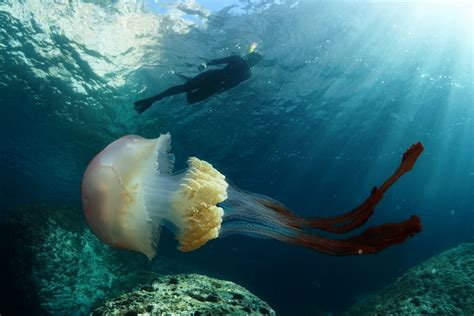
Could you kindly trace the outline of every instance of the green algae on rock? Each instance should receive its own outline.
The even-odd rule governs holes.
[[[353,306],[347,311],[345,315],[454,315],[474,315],[474,243],[467,243],[442,253],[411,269],[391,285],[379,292],[369,296]]]
[[[220,280],[197,274],[182,274],[176,275],[162,276],[142,286],[136,290],[108,301],[91,313],[92,316],[121,315],[275,315],[275,311],[265,302],[242,287],[232,282]]]

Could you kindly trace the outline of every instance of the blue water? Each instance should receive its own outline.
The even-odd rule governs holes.
[[[0,131],[3,136],[0,160],[0,209],[14,208],[29,203],[66,204],[80,206],[79,190],[82,173],[92,157],[108,143],[128,133],[154,137],[170,131],[179,170],[191,155],[208,161],[240,187],[273,197],[302,215],[325,216],[347,211],[365,199],[374,185],[380,185],[398,164],[403,151],[418,140],[426,147],[415,168],[395,185],[380,204],[369,224],[399,221],[415,213],[422,218],[423,231],[414,238],[372,257],[333,257],[271,241],[237,237],[222,238],[193,253],[177,253],[171,234],[163,238],[157,256],[168,256],[206,268],[212,276],[233,280],[261,297],[283,315],[313,314],[317,311],[341,312],[363,295],[388,284],[413,265],[462,242],[474,242],[474,161],[473,8],[471,2],[387,2],[274,1],[234,2],[236,7],[224,7],[216,1],[189,2],[187,11],[168,0],[164,6],[152,2],[100,1],[74,1],[49,4],[37,0],[5,1],[0,1]],[[265,59],[254,70],[252,80],[195,106],[187,106],[183,95],[165,99],[140,116],[133,111],[133,100],[153,94],[181,81],[174,73],[196,75],[196,67],[203,59],[223,57],[233,53],[244,54],[251,42],[256,42]]]

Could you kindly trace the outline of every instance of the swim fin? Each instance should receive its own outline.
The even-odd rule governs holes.
[[[150,97],[152,98],[148,98],[137,101],[134,104],[135,110],[136,110],[138,114],[140,114],[147,110],[154,102],[158,101],[159,100],[154,97]]]

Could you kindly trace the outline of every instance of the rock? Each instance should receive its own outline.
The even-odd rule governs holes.
[[[275,315],[275,311],[265,302],[242,287],[232,282],[219,280],[197,274],[183,274],[179,275],[161,276],[131,292],[110,300],[92,312],[92,316],[107,315],[222,315],[244,315],[248,314],[255,315]]]
[[[393,284],[381,291],[361,300],[347,311],[345,315],[467,315],[474,315],[474,244],[462,244],[455,248],[440,254],[409,270]]]
[[[90,231],[86,225],[81,208],[51,207],[44,205],[33,205],[8,211],[8,217],[1,222],[2,252],[9,254],[9,261],[2,261],[2,272],[7,274],[9,288],[2,291],[11,294],[2,305],[17,311],[22,307],[25,314],[81,315],[89,313],[93,306],[110,297],[129,291],[135,286],[150,279],[151,264],[144,256],[126,251],[115,250],[100,242]]]

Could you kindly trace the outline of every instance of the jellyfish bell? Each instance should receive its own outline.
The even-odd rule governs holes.
[[[138,136],[125,136],[110,144],[91,161],[84,174],[81,189],[81,196],[86,219],[92,231],[104,242],[114,247],[130,249],[141,252],[150,258],[154,256],[155,252],[153,245],[159,237],[159,231],[153,235],[152,220],[147,212],[144,200],[144,190],[142,189],[147,177],[147,168],[158,165],[158,161],[151,161],[157,147],[166,146],[166,137],[153,140],[148,140]],[[155,226],[155,232],[159,230],[159,226]]]
[[[142,253],[151,259],[155,256],[162,224],[166,226],[176,233],[180,250],[187,251],[193,250],[203,245],[209,240],[217,237],[222,219],[223,210],[215,205],[226,199],[226,183],[223,176],[209,164],[196,158],[191,158],[187,161],[189,166],[186,171],[175,175],[171,175],[174,163],[174,156],[170,153],[170,135],[166,134],[154,139],[148,139],[138,136],[125,136],[110,144],[91,161],[84,174],[81,189],[82,202],[86,219],[91,229],[101,241],[115,247],[134,250]]]
[[[150,259],[155,256],[162,225],[171,230],[179,241],[178,249],[182,251],[192,251],[206,244],[209,240],[233,234],[242,234],[254,237],[272,238],[284,242],[302,246],[331,255],[350,255],[375,253],[418,233],[421,229],[419,218],[414,216],[403,222],[370,227],[360,235],[338,240],[329,239],[316,234],[312,230],[317,229],[334,233],[346,233],[364,224],[373,213],[375,207],[388,189],[400,176],[411,170],[423,148],[420,143],[413,145],[403,156],[401,164],[392,176],[387,179],[380,188],[375,187],[369,197],[359,207],[342,215],[326,218],[307,218],[299,217],[279,202],[268,197],[241,190],[235,186],[229,184],[225,177],[210,164],[194,157],[188,159],[188,169],[173,175],[174,157],[170,152],[170,135],[166,134],[154,139],[148,139],[138,136],[125,136],[108,145],[89,164],[84,174],[81,187],[82,203],[86,219],[91,229],[101,241],[112,246],[141,252]]]

